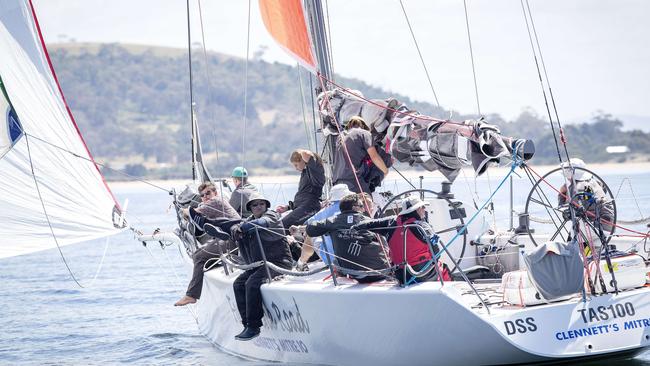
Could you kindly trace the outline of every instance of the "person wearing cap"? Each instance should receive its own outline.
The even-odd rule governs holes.
[[[374,146],[372,136],[369,127],[361,117],[354,116],[345,124],[345,129],[339,137],[337,141],[332,172],[332,180],[334,185],[341,183],[346,184],[350,190],[357,193],[364,192],[370,193],[370,183],[364,179],[363,171],[367,171],[367,167],[363,166],[368,158],[384,175],[388,174],[388,168]]]
[[[248,265],[263,260],[265,255],[267,261],[283,268],[290,269],[292,265],[292,260],[288,242],[284,234],[284,230],[278,213],[270,209],[270,201],[255,191],[246,204],[246,209],[253,213],[241,223],[231,227],[231,236],[237,240],[240,255]],[[260,266],[245,271],[237,277],[233,285],[237,307],[241,317],[244,330],[234,338],[238,340],[249,340],[259,335],[262,324],[263,308],[261,286],[268,279],[266,267]],[[278,277],[279,273],[269,268],[272,278]],[[257,238],[258,233],[264,252],[263,257]]]
[[[571,158],[569,162],[563,162],[560,166],[567,183],[564,184],[560,187],[558,195],[558,205],[565,205],[572,201],[583,200],[582,204],[586,209],[585,213],[590,222],[595,222],[596,209],[598,209],[602,226],[605,233],[611,232],[614,224],[614,210],[612,202],[609,198],[601,181],[588,171],[585,163],[582,159],[576,158]],[[593,241],[596,248],[601,247],[597,231],[592,228],[592,235]],[[573,194],[574,199],[569,196]]]
[[[243,217],[251,216],[251,212],[246,210],[246,204],[249,200],[249,198],[253,192],[257,192],[257,188],[248,182],[248,177],[249,175],[247,171],[244,167],[235,167],[232,172],[231,177],[235,188],[231,194],[229,202],[232,207]]]
[[[343,197],[339,202],[340,213],[324,220],[316,220],[307,224],[305,231],[308,236],[313,237],[327,235],[331,237],[334,251],[340,268],[366,272],[368,274],[360,275],[350,275],[361,283],[366,283],[378,281],[384,279],[384,275],[373,270],[382,271],[390,267],[389,260],[386,255],[387,250],[374,234],[366,230],[351,230],[352,226],[369,218],[364,215],[365,207],[361,194],[350,194]]]
[[[425,231],[418,226],[408,226],[423,222],[427,227],[426,218],[426,207],[428,203],[415,196],[408,196],[401,203],[401,209],[397,216],[393,216],[377,219],[364,221],[351,228],[355,230],[368,230],[385,236],[389,245],[392,262],[400,268],[396,271],[396,276],[401,284],[409,283],[413,277],[408,270],[405,278],[403,268],[407,262],[417,273],[426,268],[435,268],[430,262],[433,257],[432,252],[437,254],[438,250],[437,244],[430,249],[430,239]],[[436,270],[431,270],[428,274],[413,281],[420,282],[433,278],[436,274]],[[406,258],[404,258],[404,245],[406,235]],[[444,280],[450,279],[443,269]]]
[[[204,225],[206,221],[218,220],[222,219],[229,220],[237,220],[241,218],[224,198],[219,197],[215,185],[209,181],[201,184],[198,188],[202,202],[195,210],[193,207],[183,209],[183,215],[189,218],[190,220],[198,229],[197,233],[204,233]],[[213,240],[197,250],[193,253],[193,273],[185,295],[173,305],[178,306],[183,306],[194,303],[201,297],[204,273],[203,269],[205,264],[208,260],[219,258],[221,252],[227,251],[234,246],[231,241]]]
[[[297,270],[305,271],[308,270],[307,263],[317,247],[319,256],[325,264],[337,263],[333,255],[334,253],[331,236],[326,234],[322,236],[313,238],[305,234],[300,257],[296,265]],[[347,185],[343,184],[337,184],[330,189],[329,199],[326,202],[324,207],[305,222],[308,224],[320,220],[324,220],[340,213],[340,201],[343,197],[354,193],[348,189]],[[306,227],[304,226],[293,226],[289,229],[292,235],[300,232],[304,233]]]
[[[298,189],[291,204],[289,205],[280,205],[276,207],[276,211],[281,214],[290,210],[282,219],[283,226],[287,229],[294,225],[301,225],[310,217],[321,209],[320,200],[325,182],[325,174],[322,160],[316,153],[302,149],[296,149],[291,154],[289,159],[295,169],[301,172]]]

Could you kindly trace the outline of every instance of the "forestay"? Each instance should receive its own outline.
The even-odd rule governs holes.
[[[0,75],[5,93],[0,98],[2,113],[0,124],[0,239],[0,258],[23,254],[54,247],[98,238],[116,233],[118,229],[116,223],[120,208],[105,183],[84,142],[63,97],[49,60],[33,9],[29,0],[3,0],[0,4]]]

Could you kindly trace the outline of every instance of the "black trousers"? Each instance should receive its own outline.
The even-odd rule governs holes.
[[[212,243],[208,244],[202,248],[199,248],[193,255],[193,274],[187,289],[186,295],[196,299],[200,298],[202,291],[204,273],[203,268],[206,262],[211,259],[219,258],[219,245],[223,253],[224,253],[233,248],[234,244],[228,241],[215,241]]]
[[[261,285],[267,281],[267,274],[265,266],[261,266],[254,269],[248,270],[238,276],[233,285],[237,306],[242,320],[242,324],[246,327],[258,328],[262,326],[263,310],[263,303],[261,291]],[[280,274],[270,269],[271,277],[276,277]]]
[[[311,207],[305,206],[301,206],[294,209],[281,219],[284,228],[287,234],[289,229],[292,225],[303,225],[307,219],[308,219],[320,210],[320,206],[315,206]]]

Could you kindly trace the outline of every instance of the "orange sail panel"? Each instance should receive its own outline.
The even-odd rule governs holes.
[[[291,55],[304,67],[315,73],[317,68],[315,59],[311,45],[311,41],[308,33],[301,0],[259,0],[259,7],[264,24],[271,36]]]

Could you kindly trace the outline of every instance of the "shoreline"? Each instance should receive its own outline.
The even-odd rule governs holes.
[[[596,163],[590,164],[586,167],[598,175],[605,174],[624,174],[633,175],[646,173],[650,173],[650,162],[629,162],[627,163]],[[137,186],[141,185],[150,187],[151,186],[143,181],[163,187],[175,188],[184,186],[191,180],[187,179],[177,179],[163,180],[159,179],[149,180],[143,177],[142,181],[135,180],[123,181],[106,181],[111,188],[117,189]],[[297,184],[299,180],[300,176],[298,172],[292,175],[269,175],[253,176],[248,179],[252,184]],[[400,170],[403,176],[409,179],[417,179],[422,175],[428,180],[445,180],[444,176],[438,171],[433,172],[418,170]],[[476,179],[477,180],[502,177],[510,170],[510,166],[503,166],[499,167],[490,167],[486,173]],[[558,165],[540,165],[531,167],[536,172],[541,175],[545,174],[549,171],[558,167]],[[474,179],[474,170],[470,167],[463,168],[456,181],[462,180],[464,176],[468,179]],[[389,181],[397,180],[402,178],[396,171],[392,170],[385,179]]]

